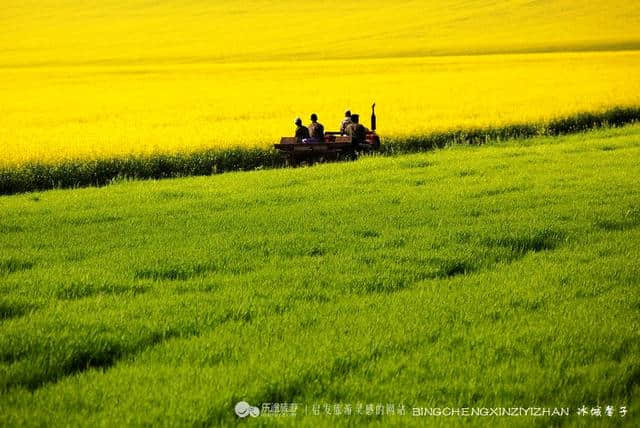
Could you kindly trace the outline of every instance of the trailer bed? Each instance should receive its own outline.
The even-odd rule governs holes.
[[[354,159],[360,153],[379,149],[379,137],[374,133],[370,131],[367,135],[367,140],[365,144],[354,145],[351,138],[334,132],[327,132],[324,137],[324,141],[318,142],[298,142],[295,137],[282,137],[279,144],[274,144],[274,148],[278,151],[283,159],[290,165],[295,165],[305,162],[309,163],[347,159]]]

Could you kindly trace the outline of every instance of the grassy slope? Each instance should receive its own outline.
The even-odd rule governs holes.
[[[484,147],[461,147],[411,156],[367,159],[354,163],[153,182],[131,182],[100,188],[13,196],[0,198],[0,315],[0,424],[72,423],[117,425],[127,423],[179,424],[233,422],[232,405],[241,398],[253,403],[278,401],[364,403],[404,403],[409,406],[536,406],[625,405],[632,408],[627,422],[640,412],[637,399],[640,358],[639,308],[640,194],[636,181],[640,170],[640,126],[553,139],[543,138]],[[311,417],[294,421],[312,426],[352,420]],[[424,421],[384,418],[383,423]]]

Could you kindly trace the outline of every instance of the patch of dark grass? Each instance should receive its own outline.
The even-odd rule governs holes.
[[[524,190],[524,187],[518,186],[510,186],[506,187],[503,187],[491,189],[486,189],[476,193],[472,196],[475,198],[487,197],[491,197],[504,194],[518,192]]]
[[[13,302],[4,301],[0,301],[0,320],[6,320],[23,316],[36,308],[36,306],[30,304]]]
[[[536,252],[555,249],[559,244],[563,242],[565,238],[565,233],[551,229],[540,229],[518,234],[485,239],[484,244],[488,246],[501,247],[506,248],[516,255],[523,255],[528,252]]]
[[[477,265],[466,260],[455,258],[434,258],[420,262],[416,260],[417,264],[409,270],[387,270],[383,267],[375,269],[378,273],[349,279],[345,285],[346,292],[361,294],[384,293],[392,293],[400,291],[422,281],[428,280],[449,278],[474,272],[478,269]]]
[[[631,397],[636,390],[639,385],[640,387],[640,370],[637,366],[628,373],[623,380],[624,390],[625,396]]]
[[[273,402],[273,403],[290,401],[302,397],[306,394],[313,393],[316,388],[323,389],[323,382],[333,382],[337,379],[346,377],[351,373],[366,365],[376,361],[385,355],[386,348],[382,347],[373,347],[370,351],[363,355],[352,355],[336,356],[320,374],[317,368],[311,368],[295,377],[284,380],[272,382],[268,383],[258,397],[255,398],[255,402]],[[344,397],[339,396],[333,391],[327,398],[336,401],[341,401]]]
[[[434,258],[430,260],[437,268],[435,275],[435,278],[445,278],[472,273],[478,269],[477,265],[467,260],[459,258]]]
[[[116,344],[107,344],[106,346],[100,349],[94,349],[80,352],[72,356],[63,367],[63,371],[68,374],[84,371],[93,368],[106,368],[112,366],[115,361],[121,357],[122,353],[121,347]]]
[[[71,282],[60,287],[56,292],[56,298],[68,300],[85,298],[97,295],[121,295],[126,294],[135,295],[144,293],[150,290],[150,287],[146,286],[116,284],[104,281],[100,282]]]
[[[64,255],[64,259],[67,261],[74,262],[79,262],[88,258],[89,254],[86,252],[76,250],[68,253]]]
[[[595,286],[587,287],[578,289],[574,294],[575,299],[595,298],[598,297],[607,292],[611,288],[603,285],[597,285]]]
[[[170,154],[130,155],[126,156],[91,160],[83,159],[71,159],[55,164],[33,162],[17,167],[6,167],[0,170],[0,194],[10,194],[58,188],[72,188],[90,186],[101,186],[125,179],[159,179],[199,175],[208,175],[230,171],[247,170],[269,167],[284,166],[284,162],[273,149],[236,147],[224,149],[214,149]]]
[[[277,315],[282,315],[292,310],[292,308],[290,305],[286,305],[279,303],[273,303],[271,306],[271,312]]]
[[[320,257],[324,255],[325,255],[326,251],[325,249],[319,246],[313,246],[307,250],[306,254],[311,257]]]
[[[600,220],[595,223],[596,227],[603,230],[610,231],[623,231],[637,227],[640,224],[634,221],[616,220]]]
[[[477,175],[478,173],[477,171],[469,169],[464,169],[460,171],[458,171],[456,175],[460,177],[464,177]]]
[[[529,312],[533,312],[538,311],[543,308],[545,304],[542,299],[532,299],[524,298],[522,299],[512,299],[510,302],[510,306],[515,309],[521,309]]]
[[[242,322],[247,323],[251,322],[254,317],[254,313],[248,309],[240,309],[242,310],[231,311],[227,312],[220,321],[222,323],[233,321],[238,321]]]
[[[471,242],[472,238],[473,238],[473,234],[467,231],[459,231],[461,232],[456,232],[455,236],[457,242],[465,244]]]
[[[171,191],[165,190],[167,191],[161,191],[157,193],[157,199],[162,200],[169,200],[184,199],[200,197],[196,194],[182,191]]]
[[[12,379],[5,380],[4,387],[21,386],[33,391],[49,383],[58,381],[59,379],[92,369],[100,369],[105,370],[113,366],[116,362],[125,357],[161,343],[177,335],[174,331],[164,333],[153,333],[133,344],[124,344],[116,339],[87,341],[81,347],[70,352],[54,366],[51,366],[49,370],[32,370],[21,374]]]
[[[333,300],[325,294],[320,294],[307,291],[298,293],[292,294],[289,298],[295,301],[311,302],[316,303],[327,303]]]
[[[363,230],[360,230],[355,232],[356,235],[363,238],[375,238],[380,236],[379,232],[376,231],[371,229],[367,229]]]
[[[519,359],[523,356],[523,352],[516,347],[512,346],[505,346],[499,345],[492,351],[493,361],[497,364],[510,361],[515,361]]]
[[[433,162],[426,160],[422,159],[424,160],[412,160],[406,161],[401,164],[402,168],[411,169],[421,168],[425,168],[433,165]]]
[[[94,215],[77,216],[68,218],[64,220],[64,223],[77,226],[112,223],[117,222],[123,220],[123,217],[107,214],[98,214]]]
[[[639,351],[639,346],[637,341],[631,341],[625,338],[619,345],[614,348],[612,357],[615,361],[620,362],[625,358],[630,355],[638,355]]]
[[[482,211],[481,211],[477,209],[473,209],[469,211],[468,211],[467,215],[470,217],[475,218],[479,217],[482,215]]]
[[[511,158],[522,157],[528,154],[527,152],[521,151],[509,151],[505,153],[502,156]]]
[[[406,246],[407,244],[407,239],[403,237],[396,237],[398,238],[393,238],[388,240],[384,242],[383,247],[388,248],[401,248]]]
[[[204,366],[212,367],[223,363],[232,361],[236,360],[236,356],[232,348],[227,347],[221,350],[211,353],[212,354],[203,355],[203,357],[200,364]]]
[[[126,337],[118,334],[101,334],[104,332],[112,331],[108,325],[96,326],[96,330],[99,334],[87,334],[74,340],[61,342],[49,341],[37,345],[32,351],[43,352],[54,357],[51,359],[47,358],[45,366],[21,371],[16,371],[12,377],[0,379],[0,393],[12,387],[21,386],[33,391],[53,382],[92,369],[107,370],[121,360],[140,353],[176,337],[185,338],[196,336],[201,332],[197,326],[186,326],[149,332],[144,330],[139,335]],[[244,308],[230,309],[216,319],[216,325],[236,321],[248,323],[252,321],[255,315],[252,310]],[[20,362],[31,353],[21,346],[13,349],[0,349],[0,361],[12,363]]]
[[[17,272],[24,271],[32,269],[35,264],[32,261],[15,258],[14,257],[0,260],[0,276],[12,274]]]
[[[282,183],[283,184],[279,187],[289,188],[303,184],[303,183],[301,180],[297,179],[289,179]]]
[[[21,226],[15,225],[0,224],[0,234],[6,234],[23,232],[24,230]]]
[[[545,125],[547,135],[559,135],[586,131],[592,129],[603,127],[618,127],[626,124],[635,122],[640,119],[640,107],[618,107],[600,112],[584,112],[565,117],[552,120]]]
[[[345,285],[345,289],[347,292],[359,294],[386,293],[391,293],[402,290],[412,284],[409,276],[386,272],[382,273],[352,278]]]
[[[539,125],[535,124],[515,124],[511,126],[487,128],[475,128],[436,132],[426,135],[411,137],[397,138],[387,139],[381,147],[382,153],[405,153],[425,151],[457,144],[479,144],[515,138],[527,138],[539,135]]]
[[[150,279],[156,281],[167,280],[171,281],[182,280],[186,280],[194,277],[203,276],[208,272],[216,270],[214,265],[210,264],[186,264],[184,265],[174,265],[158,266],[150,268],[137,270],[134,276],[137,279]]]
[[[617,219],[608,219],[600,220],[595,222],[595,226],[602,230],[611,231],[623,231],[635,228],[640,226],[640,209],[630,209],[625,212],[621,218]]]
[[[506,318],[505,313],[501,311],[493,311],[487,314],[487,318],[491,320],[493,322],[497,322]]]
[[[474,128],[453,130],[433,133],[425,135],[399,138],[386,138],[381,148],[382,153],[409,153],[427,151],[457,144],[474,145],[518,139],[524,139],[539,136],[554,136],[587,131],[593,129],[605,127],[618,127],[640,121],[640,107],[616,107],[605,111],[595,112],[583,112],[545,122],[514,124],[497,127]],[[513,153],[514,157],[521,154]]]

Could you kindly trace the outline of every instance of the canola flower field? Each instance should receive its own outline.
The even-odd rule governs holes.
[[[0,4],[0,167],[11,168],[31,162],[54,164],[66,159],[96,159],[134,154],[181,153],[213,148],[264,147],[293,132],[293,117],[317,113],[327,129],[336,129],[346,107],[368,117],[370,103],[377,101],[380,133],[384,137],[417,136],[454,128],[493,126],[541,121],[582,112],[640,105],[640,5],[624,1],[576,1],[538,2],[516,1],[498,3],[483,1],[400,1],[391,5],[378,0],[363,3],[327,1],[306,5],[291,1],[209,2],[74,2],[68,1],[19,2],[11,0]]]

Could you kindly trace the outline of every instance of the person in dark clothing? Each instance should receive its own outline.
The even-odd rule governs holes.
[[[317,114],[313,113],[310,118],[311,122],[308,127],[310,138],[313,142],[324,142],[324,126],[317,121],[318,119]]]
[[[359,114],[351,114],[351,123],[347,125],[345,132],[346,132],[346,135],[351,137],[353,145],[356,147],[360,144],[366,143],[366,137],[368,130],[366,127],[359,123]]]
[[[296,118],[294,122],[296,126],[295,136],[297,140],[300,144],[304,139],[308,139],[310,136],[309,131],[307,127],[303,126],[302,121],[300,118]]]
[[[345,116],[341,123],[340,128],[341,135],[346,135],[346,127],[350,124],[352,123],[351,111],[349,110],[345,111]]]

